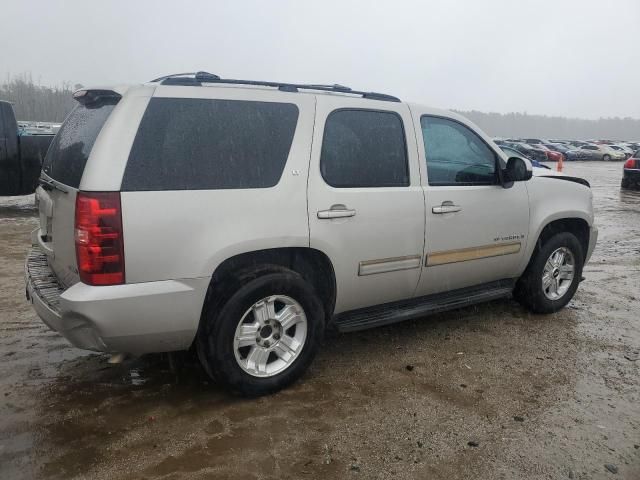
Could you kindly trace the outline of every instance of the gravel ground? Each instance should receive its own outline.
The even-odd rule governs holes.
[[[0,200],[0,478],[177,479],[181,478],[288,479],[386,478],[401,479],[590,479],[611,478],[640,479],[640,194],[620,192],[621,164],[568,163],[564,170],[592,181],[600,240],[576,297],[565,310],[550,316],[529,315],[514,301],[501,301],[364,332],[330,336],[307,375],[297,385],[273,396],[251,400],[236,398],[208,381],[198,366],[170,368],[166,356],[149,356],[108,365],[106,356],[77,350],[39,321],[24,298],[23,261],[36,220],[31,197]]]

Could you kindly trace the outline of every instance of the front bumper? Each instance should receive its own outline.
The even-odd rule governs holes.
[[[174,280],[107,286],[90,286],[79,282],[65,290],[60,286],[54,273],[49,268],[46,255],[35,247],[29,252],[25,265],[26,295],[40,318],[52,329],[60,333],[78,348],[104,352],[121,352],[137,354],[183,350],[189,348],[196,334],[206,293],[209,283],[209,278]]]
[[[589,242],[587,252],[585,259],[585,265],[589,261],[595,248],[597,242],[598,236],[598,228],[593,224],[590,228]]]

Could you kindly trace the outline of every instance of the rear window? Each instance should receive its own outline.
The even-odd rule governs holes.
[[[266,188],[275,186],[281,177],[291,146],[298,118],[298,107],[293,104],[248,101],[196,99],[152,98],[143,117],[130,154],[122,185],[123,191],[188,190]]]
[[[327,117],[322,147],[320,165],[322,175],[327,184],[337,188],[372,187],[400,187],[409,185],[409,175],[405,137],[402,120],[396,112],[365,110],[354,110],[348,109],[334,111]]]
[[[70,187],[79,188],[80,181],[88,158],[99,133],[119,99],[106,99],[98,103],[87,105],[79,105],[70,113],[52,142],[43,163],[43,171],[50,177]]]

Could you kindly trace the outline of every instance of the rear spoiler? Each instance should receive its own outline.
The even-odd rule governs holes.
[[[90,105],[102,101],[106,100],[117,101],[123,96],[117,92],[112,90],[100,89],[81,89],[74,92],[73,95],[74,100],[78,101],[81,105]]]

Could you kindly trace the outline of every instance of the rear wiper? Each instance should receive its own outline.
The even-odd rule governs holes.
[[[53,181],[40,177],[38,180],[39,185],[44,189],[48,191],[54,190],[54,189],[62,192],[66,194],[68,193],[66,190],[56,185]]]

